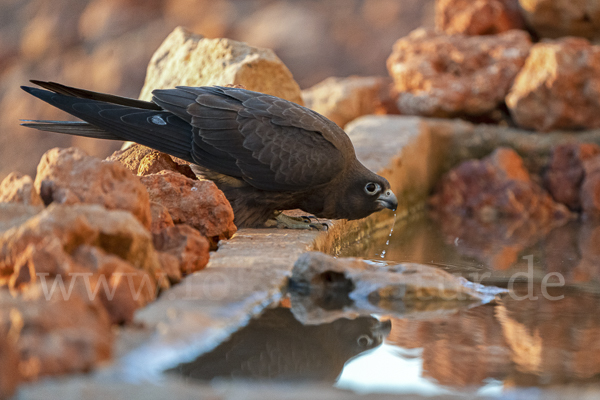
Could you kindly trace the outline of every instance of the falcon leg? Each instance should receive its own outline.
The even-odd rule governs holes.
[[[328,230],[329,226],[328,224],[320,222],[315,217],[311,216],[292,217],[281,212],[277,212],[272,219],[267,221],[267,226],[276,226],[277,228],[300,229],[313,229],[323,231]],[[314,223],[312,219],[315,219]]]

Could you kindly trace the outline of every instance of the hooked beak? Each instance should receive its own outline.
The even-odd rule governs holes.
[[[393,192],[389,189],[388,190],[382,193],[379,196],[376,201],[378,203],[382,206],[391,210],[394,211],[397,209],[398,205],[398,201],[396,197]]]

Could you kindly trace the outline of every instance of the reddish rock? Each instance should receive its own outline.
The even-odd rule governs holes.
[[[525,31],[514,30],[491,36],[482,36],[448,35],[418,28],[408,36],[397,41],[387,63],[388,71],[393,78],[399,95],[397,103],[401,113],[405,114],[444,117],[460,115],[481,115],[494,110],[504,99],[509,90],[516,75],[523,65],[531,47],[529,35]]]
[[[85,245],[79,247],[74,253],[73,258],[76,262],[85,268],[94,272],[94,275],[90,277],[88,290],[97,295],[108,312],[112,323],[117,324],[128,323],[132,321],[135,310],[146,305],[155,299],[157,293],[155,280],[145,271],[135,268],[127,262],[116,256],[108,254],[97,248]]]
[[[187,225],[182,224],[172,227],[166,228],[159,232],[153,235],[153,240],[156,250],[173,255],[177,258],[181,274],[184,275],[201,270],[206,266],[209,260],[209,241],[195,229]]]
[[[30,218],[42,211],[45,207],[41,206],[37,206],[27,205],[20,203],[0,203],[0,234],[5,231],[22,224]]]
[[[160,279],[161,272],[156,252],[153,247],[151,235],[131,213],[119,210],[108,210],[98,205],[80,204],[68,206],[53,204],[18,227],[14,227],[0,235],[0,270],[12,270],[20,256],[30,245],[38,245],[49,237],[54,237],[58,239],[66,253],[70,254],[83,244],[96,246],[108,253],[116,255],[129,262],[136,267],[148,272],[156,279]]]
[[[68,277],[70,273],[77,272],[86,272],[73,262],[70,256],[66,253],[60,240],[56,237],[49,236],[36,243],[30,243],[18,256],[13,267],[13,273],[9,281],[9,287],[13,292],[21,290],[30,285],[35,283],[40,279],[52,278],[59,276]]]
[[[536,220],[541,222],[565,219],[571,215],[564,205],[554,202],[549,194],[531,179],[523,164],[523,160],[514,150],[506,148],[499,148],[487,157],[481,160],[471,160],[464,162],[442,177],[435,194],[431,199],[431,204],[440,214],[456,215],[474,218],[484,222],[489,222],[504,217]]]
[[[27,205],[44,205],[41,198],[34,188],[33,180],[29,176],[14,172],[6,177],[0,184],[0,203],[21,203]]]
[[[110,161],[118,161],[135,174],[140,176],[157,173],[163,170],[168,170],[178,172],[192,179],[197,179],[190,167],[188,163],[182,160],[138,144],[133,144],[127,148],[115,152],[106,160]]]
[[[587,38],[591,40],[600,38],[600,3],[596,1],[546,0],[519,0],[521,11],[530,26],[540,37],[555,38],[566,36],[579,36]]]
[[[224,195],[213,182],[192,180],[180,174],[168,171],[163,172],[142,177],[141,181],[147,188],[151,201],[159,203],[166,207],[175,224],[187,224],[197,229],[211,241],[211,246],[215,247],[218,240],[228,239],[237,231],[233,221],[233,210]]]
[[[61,149],[55,148],[45,153],[40,162],[35,182],[35,186],[45,203],[74,204],[80,203],[99,204],[111,210],[126,210],[132,213],[145,227],[149,228],[151,224],[151,216],[148,195],[144,187],[135,176],[122,165],[116,162],[103,162],[96,158],[88,156],[82,151],[76,148]]]
[[[4,399],[10,398],[14,392],[21,379],[20,378],[18,367],[19,367],[19,354],[16,341],[17,337],[14,330],[10,330],[10,326],[0,326],[0,398]]]
[[[580,190],[584,177],[584,162],[600,154],[600,146],[590,143],[584,143],[582,144],[564,144],[556,147],[553,152],[548,169],[544,175],[544,185],[556,201],[564,204],[572,210],[578,210],[581,208],[580,197]]]
[[[163,205],[155,202],[150,202],[151,213],[152,217],[151,232],[156,233],[160,231],[165,228],[174,226],[173,220],[168,211]]]
[[[525,23],[519,9],[519,4],[518,0],[437,0],[435,8],[435,21],[436,29],[444,32],[448,34],[485,35],[497,34],[514,29],[525,29]]]
[[[580,191],[581,204],[583,212],[586,217],[596,219],[600,218],[600,156],[597,155],[588,159],[583,162],[583,166],[585,174]]]
[[[506,98],[506,103],[515,122],[522,127],[542,131],[557,129],[587,129],[600,127],[600,46],[593,46],[585,39],[569,37],[554,41],[545,41],[534,45],[524,66],[517,76],[511,89]]]
[[[178,257],[172,254],[158,251],[157,253],[162,270],[165,274],[171,284],[175,284],[180,282],[182,278],[182,274],[180,266],[180,262]]]
[[[353,120],[363,115],[379,113],[387,110],[387,106],[395,102],[391,93],[391,83],[388,78],[378,77],[366,77],[353,76],[344,78],[331,77],[308,89],[302,91],[302,96],[306,107],[317,112],[331,120],[341,127]]]
[[[113,336],[109,318],[103,307],[99,302],[91,300],[82,281],[78,280],[73,284],[70,293],[71,280],[61,278],[60,282],[46,280],[35,285],[19,296],[13,297],[6,291],[0,291],[0,327],[9,327],[17,337],[16,346],[20,358],[18,370],[23,380],[33,381],[42,376],[82,372],[87,372],[99,363],[108,360],[111,356]]]

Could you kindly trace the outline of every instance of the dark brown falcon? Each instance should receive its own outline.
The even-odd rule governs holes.
[[[345,132],[334,123],[312,110],[276,97],[239,88],[221,87],[178,87],[174,89],[154,90],[152,102],[148,102],[78,89],[51,82],[31,81],[47,90],[29,87],[21,87],[27,92],[68,113],[80,118],[83,122],[51,121],[26,121],[22,125],[42,130],[103,139],[132,141],[190,162],[197,174],[214,181],[231,203],[237,227],[258,227],[285,210],[299,208],[320,218],[341,219],[360,219],[384,208],[396,209],[397,201],[387,180],[370,171],[357,160],[353,146]],[[309,227],[299,223],[296,227]]]

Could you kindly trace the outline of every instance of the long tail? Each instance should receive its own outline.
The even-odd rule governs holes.
[[[190,152],[192,144],[192,127],[185,121],[171,113],[163,110],[154,103],[77,89],[51,82],[31,81],[41,86],[50,89],[50,91],[31,87],[22,86],[22,89],[36,97],[86,122],[24,120],[22,125],[40,130],[101,139],[132,141],[172,155],[187,161],[193,162]]]

